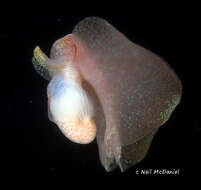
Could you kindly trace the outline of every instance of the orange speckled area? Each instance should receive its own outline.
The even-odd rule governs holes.
[[[56,58],[64,56],[67,61],[73,61],[74,57],[76,53],[76,48],[73,37],[72,38],[72,34],[69,34],[60,39],[56,41],[53,45],[51,49],[50,57],[53,59],[57,59]]]
[[[88,118],[83,121],[77,120],[70,120],[72,121],[67,120],[62,122],[57,122],[58,126],[59,126],[63,133],[67,138],[73,142],[81,144],[87,144],[91,142],[95,139],[96,135],[96,126],[93,120],[89,118]]]

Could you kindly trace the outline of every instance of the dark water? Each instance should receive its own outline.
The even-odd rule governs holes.
[[[200,155],[201,151],[200,146],[201,141],[200,138],[201,131],[200,118],[200,57],[199,59],[201,41],[197,26],[197,17],[188,17],[185,13],[182,15],[177,15],[170,17],[163,15],[159,17],[143,16],[110,16],[94,15],[105,18],[130,39],[163,57],[172,67],[176,72],[181,80],[183,85],[183,94],[181,103],[176,109],[167,123],[161,127],[154,139],[150,149],[145,159],[137,165],[129,169],[122,175],[119,169],[111,173],[106,173],[104,169],[100,164],[97,145],[95,141],[88,145],[81,145],[73,143],[66,139],[55,125],[48,120],[47,111],[47,100],[46,89],[48,82],[41,78],[35,71],[31,62],[33,50],[37,44],[47,54],[49,54],[51,46],[55,40],[71,32],[76,23],[86,16],[74,16],[70,17],[60,16],[11,16],[2,21],[0,33],[1,55],[1,113],[0,136],[0,176],[30,178],[54,179],[57,177],[63,178],[67,181],[76,178],[82,178],[93,179],[98,181],[102,180],[119,179],[125,182],[145,177],[145,175],[137,176],[136,171],[143,169],[180,169],[180,174],[172,177],[198,175],[200,170]]]

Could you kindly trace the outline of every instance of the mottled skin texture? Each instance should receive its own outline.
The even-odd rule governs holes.
[[[173,70],[160,57],[140,46],[130,41],[105,20],[93,17],[89,17],[81,21],[74,29],[71,36],[67,36],[53,45],[51,52],[51,58],[55,58],[59,56],[64,56],[67,44],[71,43],[75,50],[75,58],[73,63],[75,67],[80,73],[83,79],[82,85],[92,99],[94,104],[95,110],[94,118],[97,128],[97,140],[101,162],[107,171],[111,171],[119,165],[122,172],[143,159],[146,154],[151,143],[152,139],[158,128],[168,120],[172,112],[180,101],[182,90],[182,86],[180,81]]]
[[[80,59],[80,70],[87,82],[91,84],[99,99],[102,106],[104,119],[100,118],[100,120],[106,121],[106,125],[103,121],[101,126],[97,125],[99,132],[97,135],[97,141],[99,145],[100,157],[103,164],[108,171],[112,170],[118,164],[122,171],[139,161],[143,158],[148,148],[154,133],[169,117],[171,113],[180,100],[181,94],[181,85],[180,81],[174,72],[161,58],[147,50],[135,44],[130,41],[107,22],[101,19],[93,18],[89,18],[80,22],[75,28],[73,32],[81,41],[85,51],[92,61],[81,61],[86,59]],[[143,140],[149,143],[140,152],[134,151],[143,146]],[[173,102],[167,114],[161,114],[168,108],[167,101]],[[140,145],[136,144],[141,141]]]

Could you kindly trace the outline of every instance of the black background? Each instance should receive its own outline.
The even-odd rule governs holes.
[[[0,147],[1,151],[0,164],[0,176],[11,178],[19,177],[22,179],[29,178],[34,180],[40,178],[43,180],[48,179],[53,182],[56,179],[64,179],[70,181],[76,178],[83,178],[100,181],[101,180],[120,179],[125,182],[130,180],[149,177],[144,175],[136,176],[136,169],[180,169],[180,174],[176,176],[159,176],[162,177],[178,178],[187,176],[195,176],[199,175],[201,167],[200,166],[200,134],[201,132],[200,121],[200,49],[201,45],[200,34],[198,29],[200,24],[198,15],[185,12],[178,12],[173,15],[161,12],[159,15],[142,14],[117,16],[105,16],[93,13],[82,16],[43,15],[43,16],[32,15],[16,16],[17,15],[1,17],[0,43],[1,49],[1,113],[2,121],[0,125]],[[47,105],[46,86],[49,83],[37,75],[31,63],[32,53],[36,45],[39,45],[44,52],[48,54],[54,41],[71,32],[76,23],[87,16],[98,16],[107,20],[130,39],[144,47],[156,53],[166,60],[176,72],[183,84],[183,93],[181,102],[172,115],[168,122],[164,124],[154,138],[150,149],[144,160],[135,166],[122,173],[118,169],[110,173],[106,172],[100,163],[96,141],[88,145],[81,145],[73,143],[66,139],[55,125],[47,119]]]

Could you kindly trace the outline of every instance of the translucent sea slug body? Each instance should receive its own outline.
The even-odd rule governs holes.
[[[52,120],[58,125],[67,138],[74,142],[84,144],[89,143],[95,139],[96,133],[96,129],[95,125],[91,119],[93,115],[93,108],[85,92],[79,84],[74,81],[70,79],[65,79],[59,76],[52,79],[48,86],[48,95],[50,99],[49,107],[51,114],[53,118]]]
[[[181,98],[182,88],[181,82],[175,73],[160,57],[129,40],[109,23],[103,19],[94,17],[89,17],[79,22],[75,27],[72,33],[58,40],[53,44],[49,59],[37,46],[34,52],[33,63],[37,72],[46,79],[51,81],[47,88],[49,117],[61,130],[66,137],[72,141],[82,144],[86,144],[91,142],[96,138],[98,144],[100,160],[106,171],[111,171],[119,166],[122,172],[137,163],[144,158],[150,146],[152,139],[159,127],[165,123],[169,118],[172,112],[179,103]]]

